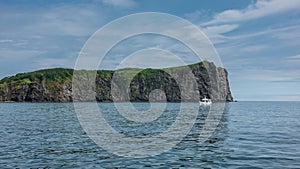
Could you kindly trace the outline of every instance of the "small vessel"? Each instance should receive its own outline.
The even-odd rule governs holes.
[[[208,106],[212,104],[212,103],[211,99],[207,99],[206,97],[204,98],[200,101],[199,102],[200,105],[204,106]]]

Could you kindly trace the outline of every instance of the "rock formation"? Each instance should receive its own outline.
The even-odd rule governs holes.
[[[17,75],[0,80],[0,101],[4,102],[8,101],[23,102],[68,102],[73,101],[72,88],[73,69],[67,69],[57,68],[53,69],[41,70],[33,72],[17,74]],[[128,98],[116,95],[112,95],[111,89],[112,85],[116,85],[112,81],[115,71],[107,70],[99,70],[96,75],[95,82],[95,86],[93,86],[93,90],[96,100],[102,102],[109,102],[113,100],[113,96],[115,101],[148,101],[152,91],[158,89],[164,92],[166,101],[177,102],[181,101],[181,96],[180,87],[171,75],[167,73],[166,69],[173,71],[173,76],[179,76],[176,78],[180,78],[185,75],[183,67],[174,67],[176,68],[156,69],[146,69],[142,70],[136,69],[128,69],[120,70],[121,73],[132,72],[132,70],[139,71],[130,82],[129,93]],[[228,80],[228,72],[223,68],[216,67],[213,63],[205,61],[188,66],[192,72],[197,82],[200,99],[204,97],[210,98],[214,101],[233,101]],[[92,79],[89,75],[92,71],[81,70],[82,75],[80,81],[84,82]],[[75,101],[90,101],[92,100],[86,99],[84,91],[81,92]],[[185,81],[182,85],[190,85],[190,81]],[[126,74],[123,79],[118,79],[126,81]]]

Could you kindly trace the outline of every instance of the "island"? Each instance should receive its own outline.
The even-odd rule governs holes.
[[[50,69],[39,70],[32,72],[15,74],[15,76],[3,78],[0,82],[0,102],[70,102],[74,101],[73,98],[72,89],[73,69],[59,68],[54,68]],[[152,90],[159,89],[165,92],[166,100],[169,102],[181,102],[181,97],[180,88],[174,79],[163,69],[155,69],[147,68],[140,71],[130,82],[130,100],[122,100],[122,98],[116,99],[119,101],[124,101],[145,102],[149,101],[149,95]],[[228,73],[225,68],[217,67],[212,62],[204,61],[194,64],[188,65],[188,67],[193,73],[198,84],[199,94],[200,99],[206,97],[211,99],[215,102],[220,101],[224,101],[229,102],[233,101],[228,80]],[[97,70],[95,81],[95,85],[93,89],[95,93],[95,100],[99,102],[111,102],[113,101],[111,89],[112,81],[115,71],[113,70]],[[91,70],[80,70],[82,73],[82,81],[89,80],[88,74],[91,73]],[[183,67],[175,67],[173,68],[164,68],[174,71],[179,75],[184,76],[182,72]],[[130,72],[130,70],[135,70],[138,68],[127,68],[119,71]],[[82,97],[79,101],[90,101]]]

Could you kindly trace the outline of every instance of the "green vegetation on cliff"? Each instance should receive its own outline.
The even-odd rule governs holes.
[[[23,85],[34,83],[38,83],[42,82],[51,89],[55,90],[56,91],[58,86],[59,87],[61,86],[58,84],[69,82],[73,81],[72,80],[73,69],[57,68],[53,68],[55,69],[48,69],[40,70],[32,72],[24,73],[20,73],[16,75],[11,77],[7,77],[1,80],[0,81],[0,89],[3,88],[7,87],[7,85],[10,85],[10,88],[16,90],[21,89]]]
[[[52,69],[45,69],[32,72],[22,73],[16,74],[15,76],[7,77],[4,78],[0,80],[0,87],[2,87],[10,83],[20,83],[24,84],[28,83],[46,81],[46,82],[50,81],[61,82],[71,82],[74,69],[58,68],[54,68]],[[158,69],[154,69],[148,68],[141,71],[141,69],[137,68],[128,68],[124,69],[118,70],[118,73],[122,73],[122,75],[130,74],[135,72],[139,72],[140,75],[144,77],[160,72],[160,70]],[[97,70],[97,75],[102,78],[111,78],[113,74],[116,71],[110,70]],[[195,68],[195,67],[203,65],[203,62],[199,62],[199,63],[188,65],[191,69]],[[185,66],[180,66],[182,67],[166,68],[166,70],[180,70],[181,68],[185,68]]]
[[[1,80],[0,79],[0,84],[6,83],[21,82],[30,83],[32,82],[45,80],[48,81],[55,81],[62,82],[67,81],[72,79],[73,70],[71,69],[59,68],[55,68],[53,69],[48,69],[40,70],[32,72],[24,73],[20,73],[16,75],[11,77],[7,77]]]

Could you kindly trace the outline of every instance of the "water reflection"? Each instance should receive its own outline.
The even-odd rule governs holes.
[[[209,108],[200,108],[198,116],[194,125],[192,129],[189,133],[180,143],[175,146],[170,150],[157,156],[139,159],[126,158],[118,157],[114,160],[119,160],[123,161],[122,166],[119,167],[154,167],[168,166],[168,168],[185,167],[199,168],[204,166],[209,166],[213,168],[223,166],[225,160],[224,158],[226,154],[230,153],[231,150],[224,146],[224,142],[228,136],[228,114],[229,108],[226,104],[224,111],[220,114],[218,111],[217,115],[220,115],[220,119],[216,118],[213,124],[217,123],[218,125],[216,129],[210,137],[206,141],[202,142],[199,141],[199,137],[202,132],[203,127],[207,118],[209,114]],[[176,107],[177,105],[168,104],[167,111],[163,113],[163,116],[152,124],[147,124],[143,127],[138,125],[141,129],[132,131],[127,129],[119,129],[126,133],[128,130],[131,136],[135,136],[144,132],[144,136],[149,137],[155,133],[163,131],[167,127],[171,124],[174,119],[174,115],[176,115]],[[171,115],[172,118],[167,118]],[[152,131],[152,128],[157,129]],[[156,122],[156,126],[154,125]]]

